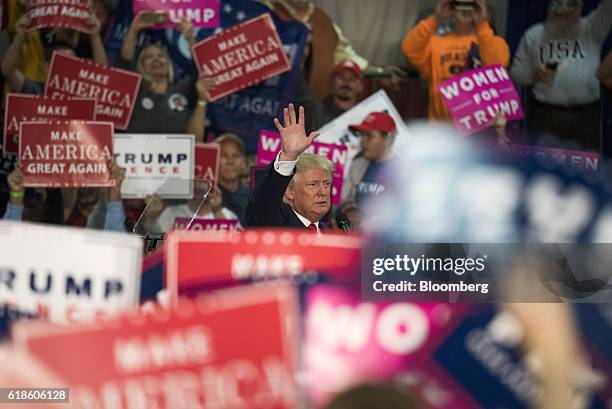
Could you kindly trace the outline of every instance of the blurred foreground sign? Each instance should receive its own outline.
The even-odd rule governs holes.
[[[247,288],[214,293],[194,303],[188,302],[171,311],[158,311],[148,315],[128,316],[103,323],[65,328],[33,322],[16,326],[14,334],[16,346],[27,350],[32,356],[54,373],[70,387],[70,400],[81,404],[84,408],[115,409],[155,408],[284,409],[300,407],[294,377],[297,360],[297,296],[293,289],[283,286],[271,288]]]
[[[86,319],[133,309],[138,307],[141,263],[141,240],[133,236],[80,229],[50,227],[32,224],[0,222],[0,240],[3,244],[0,256],[0,304],[12,306],[21,311],[37,314],[56,322],[61,322]]]
[[[303,229],[271,229],[269,230],[249,230],[239,234],[226,231],[209,231],[201,233],[178,231],[172,232],[165,241],[167,261],[166,270],[166,282],[171,298],[175,300],[177,295],[184,289],[207,286],[230,284],[242,281],[291,278],[302,273],[312,271],[333,273],[336,278],[351,278],[358,272],[363,242],[360,238],[334,234],[315,235]]]

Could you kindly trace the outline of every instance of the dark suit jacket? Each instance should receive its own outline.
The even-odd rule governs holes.
[[[293,176],[284,176],[278,173],[274,168],[274,163],[271,163],[267,168],[262,182],[251,194],[246,210],[246,226],[253,227],[289,227],[306,229],[306,227],[295,214],[291,207],[283,202],[283,198],[285,191]],[[324,223],[319,221],[319,230],[332,230]]]

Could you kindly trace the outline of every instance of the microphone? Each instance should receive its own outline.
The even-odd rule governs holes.
[[[343,230],[345,234],[350,236],[351,234],[350,229],[351,231],[351,226],[350,221],[346,215],[346,214],[342,212],[338,212],[335,218],[336,224]]]

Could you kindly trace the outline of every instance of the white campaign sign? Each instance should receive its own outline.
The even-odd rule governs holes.
[[[126,169],[126,178],[122,185],[121,193],[123,198],[131,198],[140,199],[156,192],[162,197],[170,199],[188,199],[192,197],[193,191],[192,185],[194,176],[195,140],[194,135],[186,134],[114,134],[114,154],[117,164]]]
[[[0,221],[0,241],[2,245],[0,252],[0,303],[27,314],[34,314],[58,323],[87,320],[124,311],[135,311],[139,304],[142,246],[139,237],[123,234],[64,227],[52,227],[35,224]]]
[[[398,132],[394,146],[394,152],[411,137],[410,133],[403,120],[384,90],[380,90],[351,109],[327,124],[317,131],[322,134],[317,138],[317,142],[322,142],[332,144],[346,145],[348,148],[348,160],[345,166],[344,176],[346,177],[353,159],[361,149],[361,139],[349,130],[349,126],[360,124],[370,113],[375,112],[387,111],[394,119]]]

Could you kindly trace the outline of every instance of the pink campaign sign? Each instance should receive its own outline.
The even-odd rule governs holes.
[[[308,391],[309,398],[315,403],[315,407],[322,407],[331,396],[353,385],[372,380],[383,381],[392,379],[410,370],[419,368],[420,363],[431,359],[431,355],[453,330],[454,326],[465,313],[466,306],[437,303],[364,303],[360,301],[360,293],[351,288],[318,284],[309,288],[306,294],[304,361],[310,381]],[[462,406],[448,406],[448,408],[457,409]]]
[[[133,12],[135,16],[140,12],[162,12],[167,15],[165,22],[154,26],[154,28],[174,28],[183,19],[188,20],[194,27],[205,28],[216,28],[220,26],[220,11],[219,0],[133,0]]]
[[[332,205],[339,205],[341,200],[344,169],[348,159],[348,151],[346,146],[324,143],[320,143],[315,141],[308,151],[325,157],[333,162],[337,166],[332,177]],[[256,161],[256,166],[265,166],[274,161],[281,148],[281,141],[279,132],[267,131],[261,131],[257,152]]]
[[[475,133],[492,125],[497,115],[501,115],[507,120],[517,120],[523,118],[523,112],[518,94],[506,70],[500,65],[492,65],[463,73],[439,84],[439,90],[446,106],[451,115],[456,126],[461,134],[465,136]]]
[[[206,230],[221,231],[229,231],[236,230],[238,226],[238,220],[218,219],[203,219],[195,218],[192,223],[190,218],[186,218],[180,217],[175,219],[174,228],[176,230],[186,230],[188,226],[190,231],[202,231]]]

